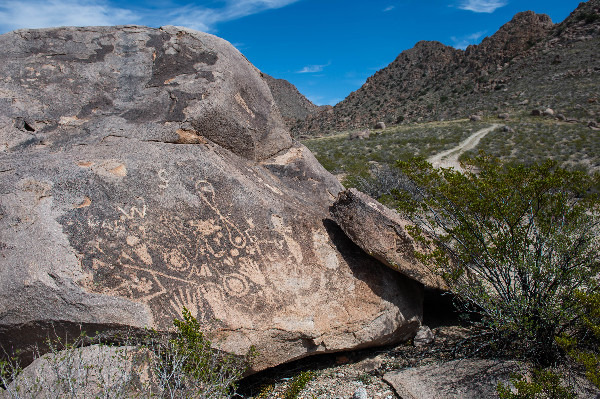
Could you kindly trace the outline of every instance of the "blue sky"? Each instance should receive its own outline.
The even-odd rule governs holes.
[[[163,25],[181,25],[215,34],[231,42],[258,68],[275,77],[287,79],[316,104],[335,104],[360,87],[368,77],[394,60],[400,52],[411,47],[419,40],[435,40],[459,48],[478,43],[485,37],[491,35],[517,12],[527,10],[548,14],[554,22],[561,22],[579,4],[579,0],[370,0],[366,1],[344,0],[204,0],[200,1],[170,0],[164,1],[110,0],[0,0],[0,33],[15,29],[73,25],[79,26],[94,25],[138,24],[156,27]]]

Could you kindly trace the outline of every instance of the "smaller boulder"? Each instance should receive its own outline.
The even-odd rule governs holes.
[[[377,373],[378,369],[380,369],[384,364],[384,355],[379,355],[372,358],[368,358],[356,364],[355,367],[358,371],[365,373]]]
[[[535,109],[531,111],[531,116],[541,116],[542,114],[542,113],[539,109]]]
[[[154,377],[150,361],[151,353],[147,350],[129,346],[123,347],[115,347],[97,344],[89,346],[68,349],[54,353],[50,353],[36,359],[19,374],[6,389],[7,397],[105,397],[109,393],[113,393],[117,396],[133,397],[140,383],[149,388],[154,384],[149,378]],[[1,388],[0,398],[3,398]]]
[[[340,192],[336,201],[329,210],[333,218],[351,240],[369,254],[387,266],[429,287],[437,289],[446,289],[446,285],[441,277],[415,257],[415,253],[431,250],[416,242],[408,233],[405,227],[412,223],[402,218],[397,212],[390,209],[358,190],[353,188]]]
[[[509,119],[510,115],[507,113],[501,113],[497,115],[499,119],[505,120]]]
[[[479,359],[464,359],[453,361],[390,372],[384,375],[384,380],[390,384],[402,398],[422,399],[445,398],[479,399],[497,397],[496,388],[499,382],[507,384],[513,373],[521,372],[522,368],[517,362]]]
[[[544,117],[545,116],[549,116],[553,117],[555,114],[554,110],[550,108],[546,108],[543,112]]]
[[[482,120],[482,117],[479,115],[470,115],[469,119],[474,122],[478,122]]]
[[[564,114],[560,113],[556,115],[557,119],[561,121],[566,121],[566,118]]]
[[[413,340],[415,347],[420,347],[425,346],[430,344],[434,341],[435,337],[435,336],[431,329],[427,326],[421,326],[417,332],[416,336]]]
[[[386,126],[384,122],[380,121],[375,124],[374,128],[378,130],[381,130],[386,128]]]
[[[502,131],[508,133],[514,133],[514,129],[513,129],[510,127],[506,125],[505,124],[502,128]]]

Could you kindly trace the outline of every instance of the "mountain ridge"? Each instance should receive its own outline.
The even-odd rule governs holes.
[[[491,36],[486,38],[478,45],[470,45],[463,51],[438,42],[418,41],[413,48],[401,52],[393,62],[367,79],[365,84],[331,109],[310,115],[300,124],[294,127],[294,134],[315,133],[369,127],[380,121],[395,125],[404,121],[424,121],[466,117],[473,113],[508,112],[523,112],[532,107],[552,107],[579,118],[597,118],[600,114],[597,106],[582,106],[599,91],[597,74],[600,69],[600,58],[593,49],[600,47],[600,0],[591,0],[581,4],[561,23],[553,24],[549,16],[528,11],[520,12]]]

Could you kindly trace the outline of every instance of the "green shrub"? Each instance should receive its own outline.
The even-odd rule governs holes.
[[[600,390],[600,292],[589,293],[578,292],[574,294],[583,305],[584,313],[582,318],[583,328],[579,339],[576,337],[564,335],[557,339],[560,346],[566,350],[571,359],[572,359],[584,367],[586,374],[586,378]]]
[[[95,337],[87,337],[84,332],[74,341],[56,338],[48,341],[49,355],[43,357],[35,355],[40,361],[37,375],[20,375],[21,370],[17,357],[0,360],[0,387],[4,387],[10,398],[54,397],[85,398],[89,397],[118,398],[130,397],[134,390],[139,397],[198,398],[203,399],[228,397],[256,354],[253,347],[244,358],[221,353],[213,348],[210,341],[202,332],[199,322],[184,308],[181,320],[175,320],[176,333],[169,337],[162,336],[154,330],[127,340],[128,347],[113,347],[100,343],[101,348],[94,353],[97,358],[89,359],[90,353],[84,354],[83,347],[99,340]],[[134,359],[141,362],[135,368],[150,377],[146,383],[136,382],[129,364]],[[149,369],[142,371],[147,365]]]
[[[244,358],[239,358],[233,355],[221,353],[213,349],[210,341],[201,330],[200,324],[191,314],[188,309],[184,307],[182,313],[183,320],[175,319],[173,323],[177,330],[173,338],[166,341],[158,340],[152,340],[148,346],[154,354],[152,367],[157,379],[161,394],[169,397],[194,398],[221,398],[228,397],[256,354],[253,346]]]
[[[296,399],[305,387],[315,376],[314,372],[310,371],[304,371],[293,377],[289,385],[286,389],[284,395],[284,399]]]
[[[506,164],[490,157],[480,156],[463,165],[468,170],[464,174],[451,169],[435,169],[422,158],[399,163],[399,167],[417,187],[417,194],[397,191],[395,195],[400,210],[415,223],[411,233],[417,240],[430,244],[435,243],[437,249],[421,255],[422,260],[434,264],[453,292],[462,300],[466,310],[476,316],[474,322],[488,330],[488,347],[504,351],[514,349],[512,354],[526,357],[543,366],[555,363],[562,353],[554,338],[569,330],[585,313],[585,307],[572,295],[576,289],[585,289],[590,293],[598,291],[598,285],[594,278],[600,271],[598,223],[599,196],[591,189],[597,187],[600,177],[558,168],[554,162],[526,165]]]
[[[564,387],[561,383],[560,375],[549,370],[533,370],[531,374],[531,381],[527,381],[525,377],[521,375],[515,375],[511,380],[517,393],[513,393],[509,386],[499,383],[497,389],[498,394],[500,399],[574,399],[577,397],[573,389],[569,387]]]

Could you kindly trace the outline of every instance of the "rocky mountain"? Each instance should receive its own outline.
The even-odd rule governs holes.
[[[264,73],[261,73],[268,85],[275,101],[288,128],[292,128],[305,120],[308,116],[316,113],[322,108],[314,104],[298,91],[296,87],[285,79],[278,79]]]
[[[330,110],[308,117],[302,125],[294,128],[300,133],[309,132],[313,133],[371,126],[379,121],[394,124],[404,121],[419,121],[466,117],[474,113],[529,112],[534,108],[549,107],[571,117],[594,119],[600,118],[598,95],[600,87],[600,13],[600,0],[590,0],[582,4],[561,24],[553,24],[548,16],[536,14],[530,11],[519,13],[492,36],[484,39],[479,45],[472,45],[463,51],[435,42],[419,42],[412,48],[401,53],[392,63],[369,78],[364,85]]]
[[[0,347],[0,355],[40,348],[49,336],[78,336],[81,330],[112,337],[152,327],[162,333],[170,331],[185,306],[224,351],[243,355],[253,345],[259,353],[253,365],[255,371],[314,354],[349,350],[398,342],[414,335],[422,319],[423,285],[379,263],[355,245],[331,219],[329,208],[343,187],[301,144],[294,143],[286,130],[273,97],[259,71],[229,43],[210,34],[169,26],[158,29],[135,26],[22,30],[0,35]]]

